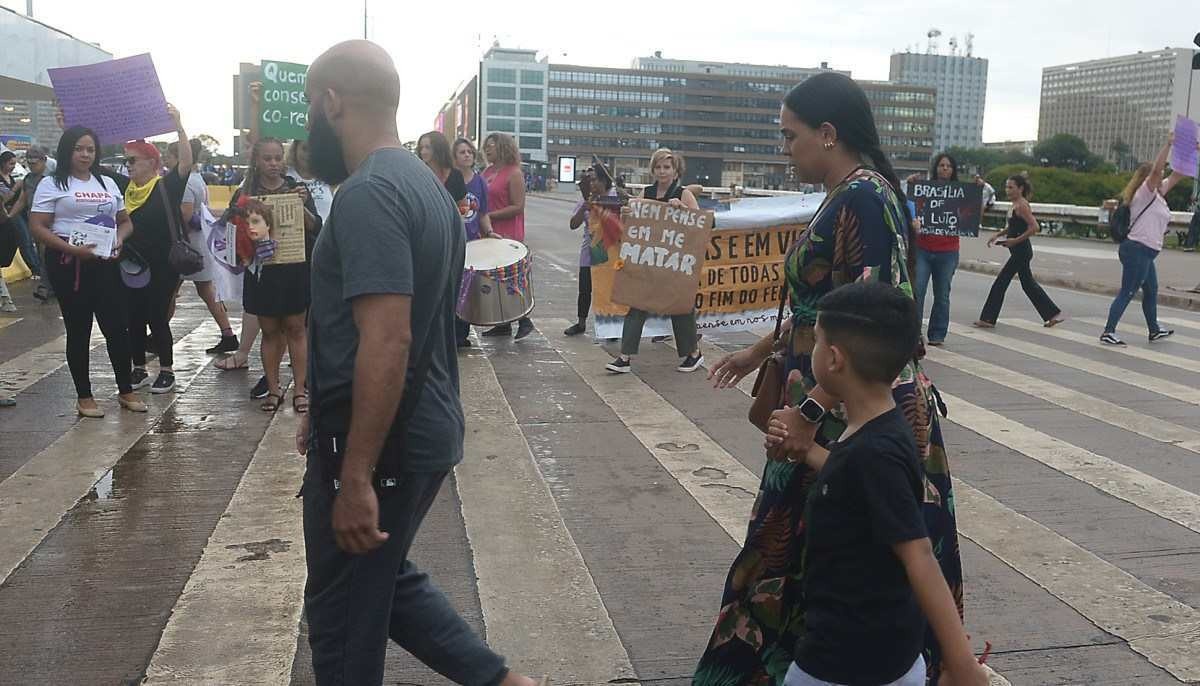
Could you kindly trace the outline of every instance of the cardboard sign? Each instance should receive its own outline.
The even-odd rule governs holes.
[[[908,194],[916,209],[916,215],[921,223],[920,233],[924,235],[971,237],[978,237],[982,212],[982,186],[975,183],[917,181],[910,184]]]
[[[272,216],[270,223],[270,237],[277,242],[275,254],[262,264],[267,265],[276,265],[302,263],[306,261],[304,207],[303,203],[299,196],[293,193],[255,197],[272,209]]]
[[[1200,166],[1200,152],[1197,148],[1197,143],[1200,136],[1200,126],[1196,122],[1178,114],[1174,130],[1175,134],[1170,154],[1170,162],[1172,170],[1196,179]]]
[[[116,144],[173,131],[177,128],[167,111],[167,105],[156,70],[149,53],[132,57],[76,67],[49,69],[48,73],[56,96],[62,108],[66,126],[85,126],[94,129],[102,144]]]
[[[714,212],[671,206],[666,203],[635,198],[629,202],[629,213],[622,217],[622,234],[616,262],[612,296],[614,302],[655,314],[668,315],[686,314],[694,309],[700,276],[705,264],[705,253],[712,231]]]
[[[308,136],[307,126],[308,102],[305,93],[306,75],[309,66],[285,62],[264,60],[261,64],[262,76],[260,135],[264,137],[274,137],[283,140],[306,140]]]

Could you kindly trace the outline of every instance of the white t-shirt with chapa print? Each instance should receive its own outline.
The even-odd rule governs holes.
[[[124,209],[123,196],[114,180],[93,175],[86,181],[69,176],[66,191],[60,188],[51,175],[41,179],[34,196],[31,213],[52,213],[54,217],[52,229],[57,235],[66,238],[70,236],[73,228],[80,224],[92,224],[110,227],[116,227],[116,215]]]

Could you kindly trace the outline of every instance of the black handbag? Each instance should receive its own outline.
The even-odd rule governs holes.
[[[0,268],[11,266],[18,251],[19,241],[17,234],[17,227],[14,221],[5,221],[0,224]]]
[[[189,244],[181,229],[178,215],[179,211],[178,205],[172,202],[163,184],[159,182],[158,187],[164,199],[164,205],[173,239],[168,256],[168,263],[173,270],[182,275],[190,275],[201,271],[204,267],[203,255]]]

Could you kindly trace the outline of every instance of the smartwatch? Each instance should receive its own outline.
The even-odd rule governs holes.
[[[827,413],[827,409],[811,397],[807,397],[799,406],[799,410],[802,417],[809,423],[816,424],[820,422]]]

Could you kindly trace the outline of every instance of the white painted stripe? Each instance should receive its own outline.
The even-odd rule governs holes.
[[[0,329],[3,329],[7,327],[17,323],[24,319],[20,317],[13,318],[5,317],[0,317]]]
[[[712,439],[644,382],[630,374],[604,376],[603,365],[612,359],[597,346],[580,344],[576,339],[560,340],[547,337],[548,341],[584,380],[618,416],[627,427],[692,496],[735,542],[742,546],[749,513],[737,519],[736,511],[741,499],[733,489],[700,489],[700,493],[682,481],[659,455],[664,452],[650,445],[641,433],[652,423],[672,430],[676,444],[684,442],[700,445]],[[720,483],[753,483],[752,490],[757,495],[759,478],[716,444],[716,450],[726,455],[731,462],[716,461],[717,468],[727,472],[728,477]],[[617,404],[634,394],[641,400],[635,413],[640,419],[636,428],[625,420]],[[600,381],[608,379],[631,388],[633,392],[615,396],[601,391]],[[990,686],[1011,686],[1008,680],[986,665]],[[540,331],[555,330],[566,321],[539,319],[536,323]],[[708,495],[705,491],[722,490],[721,496],[728,503],[710,507],[711,499],[697,497]],[[747,376],[737,387],[748,397],[754,380]],[[715,462],[694,460],[683,474],[689,476],[699,465],[713,466]],[[592,366],[582,368],[570,360],[573,354]],[[711,350],[720,352],[720,347],[710,346]],[[666,344],[674,349],[674,340]],[[588,349],[599,354],[585,354]]]
[[[1172,367],[1189,372],[1200,373],[1200,361],[1167,354],[1134,346],[1110,346],[1100,343],[1098,331],[1095,336],[1065,330],[1061,326],[1048,328],[1036,323],[1018,320],[1006,320],[1005,325],[1026,330],[1042,335],[1059,339],[1093,346],[1107,354],[1123,355]]]
[[[24,391],[42,379],[52,374],[66,365],[65,351],[66,347],[66,339],[64,335],[31,349],[12,359],[0,364],[0,389],[14,395]],[[105,341],[97,329],[92,335],[90,351]]]
[[[1148,333],[1143,324],[1140,326],[1132,322],[1128,323],[1118,323],[1117,332],[1132,336],[1136,336],[1143,339],[1147,339]],[[1200,348],[1200,341],[1177,333],[1158,345],[1173,346],[1180,345],[1193,348]],[[1103,327],[1107,324],[1106,319],[1086,317],[1076,319],[1075,321],[1096,325],[1099,331],[1103,331]],[[1169,328],[1168,323],[1160,319],[1160,327]]]
[[[304,474],[304,460],[295,450],[295,416],[277,412],[259,444],[229,504],[208,541],[204,551],[175,606],[146,673],[145,684],[205,683],[290,684],[303,600],[305,565],[301,501],[293,496]]]
[[[743,544],[750,512],[761,480],[693,424],[690,420],[634,375],[609,373],[603,367],[614,359],[601,348],[588,341],[561,338],[552,334],[546,339],[568,364],[614,412],[625,426],[735,542]],[[542,319],[534,322],[541,332],[560,331],[570,323],[557,319]],[[728,476],[715,480],[709,473],[721,473]],[[679,450],[677,446],[686,446],[695,449]]]
[[[1133,433],[1200,454],[1200,432],[1150,416],[1099,398],[975,358],[964,356],[944,348],[930,347],[927,351],[927,360],[1051,403]]]
[[[167,394],[160,400],[153,396],[146,397],[151,412],[143,414],[130,413],[113,406],[106,419],[81,421],[0,484],[0,527],[5,533],[0,538],[0,585],[4,582],[15,568],[25,559],[61,519],[118,460],[150,430],[166,410],[175,403],[176,394]],[[177,383],[181,392],[206,368],[209,357],[204,351],[219,330],[210,319],[176,344],[175,355]]]
[[[636,684],[637,676],[593,580],[544,479],[488,360],[481,353],[460,356],[461,377],[469,380],[470,393],[462,394],[467,420],[464,461],[456,468],[456,481],[467,533],[474,558],[479,594],[489,644],[524,673],[551,674],[555,683],[604,684],[618,681]],[[557,594],[554,602],[546,602],[548,588]]]
[[[978,434],[1004,447],[1011,449],[1112,496],[1130,503],[1146,511],[1200,533],[1200,496],[1162,481],[1132,468],[1021,424],[942,391],[942,396],[950,410],[949,421]]]
[[[1168,324],[1179,327],[1196,330],[1200,330],[1200,321],[1190,319],[1173,317],[1166,317],[1160,316],[1159,319],[1160,324]]]
[[[1002,335],[993,330],[985,330],[966,327],[959,327],[951,334],[987,343],[1018,353],[1057,364],[1072,370],[1084,372],[1125,384],[1130,385],[1191,404],[1200,405],[1200,389],[1153,376],[1132,371],[1118,366],[1063,352],[1053,348]]]

